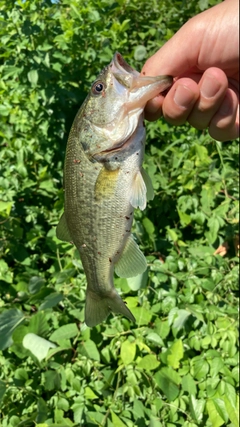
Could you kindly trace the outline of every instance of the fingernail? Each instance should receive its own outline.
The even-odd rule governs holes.
[[[202,95],[206,98],[210,98],[216,95],[220,88],[220,85],[218,81],[215,77],[212,77],[208,75],[206,75],[201,86],[200,90]]]
[[[178,85],[174,95],[174,100],[177,105],[183,108],[188,108],[192,103],[194,99],[194,94],[191,89],[184,85]]]

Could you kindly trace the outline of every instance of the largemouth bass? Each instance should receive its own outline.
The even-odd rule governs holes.
[[[79,251],[87,281],[85,313],[85,323],[91,327],[100,323],[112,312],[121,314],[134,321],[134,317],[115,289],[113,282],[114,271],[121,277],[132,277],[144,272],[147,267],[145,257],[132,237],[130,232],[132,224],[134,208],[145,209],[147,198],[154,198],[150,180],[142,168],[145,139],[145,129],[143,123],[143,110],[147,101],[172,85],[172,78],[168,76],[150,77],[142,76],[128,65],[119,53],[116,53],[111,62],[99,75],[92,86],[90,92],[76,116],[71,129],[67,145],[64,172],[65,199],[64,212],[57,227],[56,234],[59,239],[73,242]]]

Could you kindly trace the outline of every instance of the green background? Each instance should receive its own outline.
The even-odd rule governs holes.
[[[147,125],[147,141],[145,167],[153,182],[155,197],[144,212],[135,211],[133,233],[148,259],[148,273],[128,280],[115,278],[115,283],[137,320],[135,326],[119,316],[110,316],[106,322],[91,329],[83,327],[86,282],[80,259],[75,248],[55,238],[55,228],[63,208],[62,176],[64,155],[68,133],[76,113],[97,74],[111,59],[116,50],[135,68],[140,70],[146,59],[168,40],[190,17],[213,5],[216,1],[74,0],[54,2],[35,0],[0,1],[0,297],[0,426],[5,427],[33,427],[104,426],[111,427],[238,426],[237,388],[238,384],[237,331],[237,306],[238,260],[235,248],[238,223],[238,149],[236,140],[221,144],[211,139],[206,131],[198,131],[188,126],[172,127],[162,120]],[[226,241],[228,246],[225,257],[213,254]]]

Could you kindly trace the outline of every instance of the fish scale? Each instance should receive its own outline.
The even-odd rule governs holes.
[[[120,277],[130,277],[144,272],[147,267],[145,258],[132,237],[130,232],[132,224],[134,208],[144,209],[150,184],[142,168],[145,138],[145,129],[143,125],[143,109],[147,101],[161,90],[165,90],[171,83],[172,79],[168,76],[160,77],[142,77],[125,62],[118,52],[108,67],[104,69],[93,84],[89,95],[80,109],[74,121],[68,140],[64,171],[65,202],[64,211],[57,228],[57,237],[63,240],[72,241],[78,249],[87,281],[85,321],[88,326],[94,326],[103,321],[111,311],[122,314],[134,322],[134,317],[120,297],[113,284],[114,270]]]

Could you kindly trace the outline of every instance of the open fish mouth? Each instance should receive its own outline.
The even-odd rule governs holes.
[[[145,91],[142,89],[144,89],[150,93],[153,89],[154,93],[159,84],[159,89],[158,93],[164,92],[168,88],[172,85],[173,80],[172,76],[165,75],[161,76],[142,76],[139,72],[134,69],[127,63],[119,52],[116,52],[110,65],[113,74],[116,80],[131,92],[136,93],[141,88],[141,95],[143,95]],[[148,98],[151,99],[151,94]]]
[[[162,93],[172,86],[173,77],[165,75],[161,76],[143,76],[126,62],[120,53],[116,52],[111,62],[108,67],[110,93],[114,104],[113,113],[109,115],[110,119],[108,123],[100,124],[91,124],[95,131],[109,143],[103,145],[100,150],[91,153],[91,157],[96,160],[109,154],[120,150],[128,144],[143,118],[142,114],[146,104],[149,100]],[[106,92],[106,97],[109,95]]]
[[[136,119],[134,120],[129,119],[129,124],[131,128],[120,141],[105,150],[101,151],[100,155],[117,152],[127,145],[130,139],[134,133],[139,122],[139,119],[147,102],[154,97],[166,91],[172,86],[173,78],[170,76],[143,76],[126,62],[120,53],[116,52],[110,65],[110,69],[113,76],[113,81],[117,94],[122,94],[120,93],[128,94],[124,101],[124,106],[119,116],[119,121],[125,117],[120,118],[121,114],[124,116],[128,116],[136,115]]]

